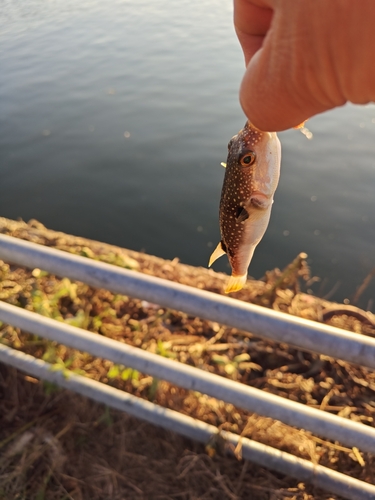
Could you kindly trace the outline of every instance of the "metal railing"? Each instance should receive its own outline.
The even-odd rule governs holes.
[[[31,268],[37,267],[54,274],[82,281],[92,286],[107,288],[114,292],[142,299],[244,330],[265,338],[285,342],[305,350],[326,354],[368,367],[375,368],[375,340],[338,329],[298,318],[176,283],[127,270],[0,234],[0,259]],[[195,368],[33,313],[0,301],[0,320],[29,332],[132,368],[185,388],[201,392],[233,404],[244,409],[279,420],[290,425],[303,428],[316,434],[375,454],[375,429],[371,427],[306,406]],[[0,345],[0,360],[47,380],[53,378],[58,384],[125,411],[170,429],[172,422],[180,422],[174,430],[203,442],[219,429],[153,404],[84,377],[75,376],[66,379],[60,374],[50,372],[46,363],[25,354]],[[246,440],[248,459],[303,480],[312,481],[318,486],[351,499],[375,499],[375,487],[269,447]],[[226,439],[238,443],[239,437],[225,432]]]
[[[333,327],[240,301],[232,298],[201,290],[188,286],[111,265],[0,234],[0,259],[31,268],[40,268],[51,273],[84,282],[94,287],[105,288],[115,293],[119,293],[151,302],[195,316],[213,321],[250,332],[257,336],[280,342],[284,342],[300,349],[329,356],[370,368],[375,370],[375,339],[363,336]]]

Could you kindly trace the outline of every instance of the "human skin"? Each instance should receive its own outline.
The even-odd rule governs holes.
[[[280,131],[296,126],[312,116],[344,104],[349,101],[356,104],[365,104],[375,100],[375,0],[234,0],[234,21],[236,32],[244,53],[246,68],[240,90],[240,101],[244,111],[251,123],[261,130]]]

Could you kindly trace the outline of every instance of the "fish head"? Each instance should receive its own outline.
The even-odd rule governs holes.
[[[281,157],[281,148],[279,140],[275,132],[262,132],[247,121],[243,129],[229,141],[228,146],[227,168],[237,169],[245,174],[251,167],[252,189],[253,193],[261,193],[268,198],[272,197],[277,185],[279,178],[279,171],[278,167]]]
[[[248,122],[246,122],[245,127],[242,129],[235,135],[231,138],[228,144],[228,152],[227,165],[246,168],[254,164],[257,159],[257,154],[261,153],[264,135],[264,133],[255,128]]]

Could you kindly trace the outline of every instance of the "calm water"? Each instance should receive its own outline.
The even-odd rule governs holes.
[[[237,92],[243,69],[242,55],[232,27],[231,3],[225,0],[109,0],[105,2],[94,0],[2,0],[0,6],[0,215],[11,218],[36,218],[51,228],[108,242],[168,258],[178,257],[184,262],[204,267],[219,238],[218,205],[224,171],[219,162],[225,161],[228,141],[243,125],[245,120],[238,103]],[[282,177],[276,196],[269,230],[257,250],[250,269],[251,275],[259,279],[267,269],[286,266],[300,251],[307,251],[313,273],[323,279],[311,288],[322,297],[335,287],[334,299],[350,298],[358,285],[375,265],[375,109],[374,105],[366,107],[348,106],[310,120],[308,125],[315,137],[309,141],[297,130],[279,134],[283,147]],[[373,282],[361,301],[365,308],[375,295]],[[215,265],[215,269],[229,271],[224,258]]]

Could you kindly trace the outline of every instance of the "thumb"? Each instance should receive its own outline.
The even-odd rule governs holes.
[[[312,103],[304,97],[305,89],[298,88],[301,84],[293,79],[287,65],[283,65],[280,51],[271,49],[266,43],[252,58],[246,69],[240,88],[240,102],[245,114],[253,125],[261,130],[268,131],[282,131],[299,125],[307,119],[323,110],[317,108],[317,103]]]

